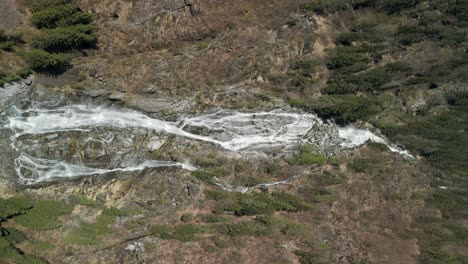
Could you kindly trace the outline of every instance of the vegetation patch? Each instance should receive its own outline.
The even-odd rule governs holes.
[[[307,145],[305,146],[301,146],[299,154],[294,157],[294,163],[301,165],[312,165],[316,164],[318,165],[322,165],[326,163],[328,159],[327,157],[319,153],[315,146],[311,145]]]
[[[65,233],[63,240],[67,242],[72,244],[85,245],[98,245],[101,241],[101,236],[109,233],[113,230],[109,227],[116,221],[114,220],[118,217],[128,216],[128,212],[115,208],[107,208],[103,210],[101,215],[97,217],[96,221],[94,223],[90,223],[82,222],[80,227],[72,229]]]
[[[55,229],[63,225],[58,218],[63,215],[68,214],[72,211],[74,206],[69,204],[65,204],[57,201],[49,201],[45,200],[43,201],[39,201],[35,204],[33,208],[25,212],[25,213],[14,218],[15,222],[26,227],[39,231]]]
[[[366,120],[372,116],[377,114],[382,111],[381,102],[375,98],[363,96],[347,95],[325,95],[315,99],[302,99],[304,98],[293,99],[290,101],[293,106],[299,107],[316,113],[321,117],[327,119],[333,119],[340,124],[345,124],[359,120]]]
[[[192,224],[186,224],[182,225],[175,226],[161,225],[154,225],[150,227],[150,230],[153,235],[157,236],[162,239],[172,239],[177,240],[182,242],[186,242],[195,241],[200,239],[199,235],[208,231],[208,229],[203,227]]]

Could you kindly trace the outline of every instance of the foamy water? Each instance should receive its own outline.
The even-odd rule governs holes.
[[[183,163],[167,161],[148,160],[123,167],[109,168],[93,168],[78,162],[72,163],[62,160],[45,159],[44,157],[36,157],[24,152],[24,145],[18,144],[18,139],[23,136],[38,136],[53,133],[66,133],[71,131],[90,132],[96,129],[111,128],[115,130],[122,129],[141,129],[214,144],[224,149],[241,153],[259,152],[273,148],[277,151],[284,151],[299,144],[323,142],[330,144],[337,144],[342,148],[353,148],[361,145],[369,140],[387,145],[393,151],[406,156],[411,156],[407,152],[389,143],[383,138],[374,134],[368,130],[349,127],[341,128],[325,123],[313,114],[279,111],[244,113],[228,110],[223,110],[210,114],[185,118],[177,122],[171,122],[150,117],[143,113],[132,110],[82,104],[75,104],[52,109],[35,108],[24,110],[15,109],[9,117],[4,127],[10,128],[14,133],[11,138],[12,147],[20,153],[15,162],[16,170],[21,181],[25,183],[35,183],[60,178],[104,174],[112,172],[140,171],[145,168],[166,167],[178,167],[189,170],[196,170],[189,162]],[[318,127],[325,131],[325,135],[321,135],[322,139],[314,138],[315,131]],[[334,133],[338,133],[337,137],[342,142],[335,142],[331,139]],[[107,143],[101,139],[95,139],[101,142]]]

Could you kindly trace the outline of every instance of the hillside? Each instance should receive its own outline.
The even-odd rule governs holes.
[[[189,0],[161,1],[139,0],[41,0],[36,1],[2,0],[0,14],[0,94],[1,126],[0,199],[0,262],[13,263],[431,263],[467,263],[468,177],[468,51],[467,46],[468,0],[303,0],[247,1]],[[362,136],[372,140],[348,145],[339,141],[346,137],[359,141]],[[154,166],[144,165],[149,160],[163,161]]]

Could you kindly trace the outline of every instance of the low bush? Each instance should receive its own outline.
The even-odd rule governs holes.
[[[82,195],[71,195],[69,198],[70,202],[84,206],[93,206],[101,204],[98,201],[94,200]]]
[[[395,62],[389,63],[385,65],[385,70],[388,72],[410,72],[414,69],[406,62],[400,61]]]
[[[206,190],[205,193],[205,197],[210,200],[212,200],[219,201],[224,200],[231,196],[230,193],[226,192],[227,191],[218,190],[212,189],[214,190]]]
[[[86,25],[74,25],[76,26],[53,28],[55,29],[42,30],[41,34],[33,38],[32,45],[36,48],[42,49],[46,51],[53,52],[60,52],[69,51],[73,49],[78,49],[78,50],[90,48],[94,48],[97,42],[97,37],[92,26]]]
[[[310,12],[318,13],[319,14],[330,13],[346,9],[348,5],[346,0],[313,0],[313,1],[301,4],[300,6],[300,10],[307,13]]]
[[[27,4],[29,8],[33,13],[36,12],[43,11],[41,10],[47,9],[54,6],[64,5],[71,2],[68,0],[27,0]]]
[[[362,32],[347,32],[340,34],[337,38],[336,42],[339,44],[351,46],[354,42],[361,42],[378,43],[383,41],[383,39],[379,37],[372,33]]]
[[[211,215],[206,215],[202,216],[201,220],[206,223],[217,223],[226,221],[226,217],[225,217],[221,215],[213,214],[209,214]]]
[[[417,5],[420,1],[421,0],[376,0],[374,5],[379,9],[388,13],[398,13],[403,10],[406,9],[411,8]]]
[[[23,214],[29,209],[32,207],[30,203],[22,196],[18,196],[20,197],[15,197],[7,199],[4,199],[0,198],[0,221],[7,218],[18,215]]]
[[[328,262],[326,261],[321,258],[316,254],[309,252],[299,250],[295,250],[294,253],[296,255],[299,257],[299,263],[302,264],[324,264]]]
[[[376,171],[379,168],[385,165],[383,161],[379,159],[375,158],[359,158],[359,159],[352,160],[354,161],[350,164],[350,167],[356,172]]]
[[[0,228],[0,237],[7,240],[11,243],[13,244],[17,244],[25,240],[26,238],[25,234],[22,232],[14,228]]]
[[[300,149],[300,153],[294,157],[294,162],[301,165],[311,165],[315,164],[322,165],[326,163],[328,159],[327,157],[317,152],[316,146],[308,145],[306,146],[302,146]]]
[[[269,234],[273,231],[271,227],[272,226],[266,225],[266,224],[259,221],[250,221],[246,222],[243,222],[225,225],[226,226],[220,226],[219,231],[224,234],[230,236],[264,236]]]
[[[69,213],[73,210],[73,206],[68,204],[64,204],[60,202],[54,201],[38,201],[32,209],[26,211],[25,213],[14,218],[15,222],[26,227],[36,230],[48,230],[57,228],[61,226],[61,221],[59,221],[58,217]]]
[[[53,6],[33,13],[31,20],[34,25],[38,28],[54,28],[58,26],[59,22],[74,16],[79,10],[78,6],[71,4],[65,4],[63,5]]]
[[[338,50],[338,53],[332,58],[328,64],[329,69],[337,69],[351,66],[357,63],[368,63],[372,60],[366,55],[361,53],[357,53],[343,52],[343,50]]]
[[[155,235],[162,239],[172,239],[177,240],[183,242],[187,242],[199,240],[199,236],[197,235],[207,232],[206,228],[192,224],[186,224],[182,225],[175,226],[159,225],[154,225],[150,227],[150,232]]]
[[[24,53],[24,57],[26,61],[30,66],[33,69],[37,71],[48,71],[54,73],[58,72],[62,72],[70,66],[71,56],[67,54],[60,53],[56,54],[47,52],[42,50],[34,49],[36,50],[29,50]]]
[[[329,119],[333,118],[337,122],[341,124],[345,124],[359,120],[366,120],[372,116],[382,111],[381,104],[379,100],[371,97],[350,95],[325,95],[315,99],[300,99],[292,100],[291,103],[294,106],[303,108],[309,111],[312,111],[318,114],[321,118]]]
[[[13,41],[6,41],[4,42],[0,42],[0,50],[7,51],[11,51],[15,50],[13,48],[15,44]]]
[[[232,212],[237,216],[250,215],[255,215],[270,214],[276,211],[287,211],[294,212],[306,210],[310,209],[310,207],[298,198],[288,194],[284,193],[274,193],[270,194],[266,193],[250,193],[252,194],[238,195],[236,199],[228,204],[224,210]]]

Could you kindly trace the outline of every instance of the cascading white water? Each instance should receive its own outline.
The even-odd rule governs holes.
[[[150,117],[140,112],[131,110],[81,104],[75,104],[52,109],[33,108],[25,110],[15,110],[9,117],[4,127],[10,128],[14,133],[11,138],[13,147],[21,153],[16,160],[16,170],[21,180],[25,183],[35,183],[63,177],[70,177],[100,174],[119,171],[137,171],[150,167],[158,167],[177,166],[190,170],[196,169],[188,163],[148,160],[107,168],[98,168],[87,166],[81,162],[79,157],[77,162],[39,157],[26,153],[31,150],[31,144],[37,144],[35,137],[46,136],[47,141],[52,142],[58,133],[66,133],[65,138],[72,133],[78,133],[82,139],[83,135],[99,129],[128,130],[145,130],[161,134],[167,134],[194,140],[211,143],[230,151],[235,151],[243,153],[260,152],[264,150],[273,148],[277,151],[304,143],[313,143],[319,145],[327,145],[338,144],[343,148],[353,148],[361,145],[370,140],[388,145],[391,150],[404,155],[410,154],[390,144],[384,139],[366,130],[349,127],[341,128],[323,122],[313,114],[278,111],[251,113],[244,113],[228,110],[222,110],[215,113],[183,119],[179,122],[170,122]],[[100,135],[88,136],[86,146],[90,150],[89,142],[94,141],[103,146],[116,143],[115,137],[107,134]],[[33,149],[35,153],[43,154],[48,152],[39,145]],[[54,146],[60,146],[66,144],[61,137]],[[99,153],[99,157],[113,155],[113,153]],[[162,144],[150,144],[156,148]],[[73,160],[78,159],[75,153]],[[141,160],[140,155],[138,159],[132,156],[136,160]],[[339,137],[340,143],[335,140]],[[339,134],[333,138],[334,133]],[[134,142],[130,140],[129,146]],[[85,146],[81,146],[83,152]]]

